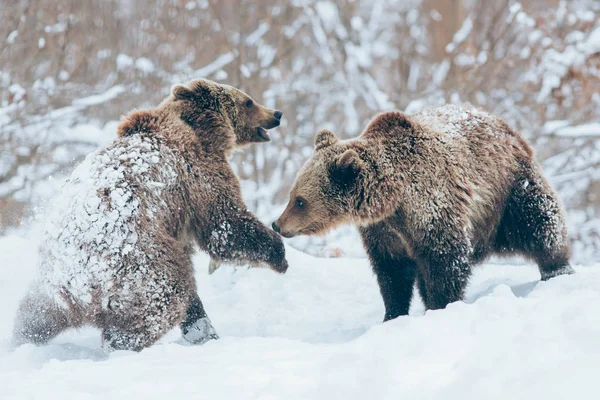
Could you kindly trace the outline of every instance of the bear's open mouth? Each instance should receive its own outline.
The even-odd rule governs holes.
[[[257,130],[257,134],[259,138],[266,142],[271,140],[269,135],[266,129],[261,127],[258,127]]]

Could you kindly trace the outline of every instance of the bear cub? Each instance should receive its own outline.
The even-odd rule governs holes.
[[[462,299],[474,264],[480,263],[492,254],[520,254],[537,263],[543,280],[573,272],[569,264],[569,247],[564,214],[557,196],[545,178],[527,143],[502,120],[483,111],[467,106],[446,105],[410,115],[395,111],[377,115],[358,138],[341,142],[331,131],[321,130],[315,138],[315,152],[299,172],[290,194],[290,200],[282,215],[272,226],[285,237],[320,234],[337,225],[351,223],[357,226],[379,284],[385,307],[385,321],[408,313],[415,282],[428,309],[438,309]]]
[[[104,345],[110,349],[140,350],[152,344],[173,327],[180,326],[185,339],[192,343],[201,343],[218,337],[197,294],[191,258],[195,243],[214,260],[265,265],[280,273],[285,272],[288,266],[281,238],[252,215],[243,201],[239,181],[228,162],[228,156],[237,147],[271,140],[267,130],[279,126],[282,112],[266,108],[238,89],[206,80],[195,80],[183,85],[174,86],[170,95],[157,108],[135,111],[125,117],[118,128],[118,138],[110,145],[90,155],[75,169],[66,185],[40,251],[39,275],[19,307],[14,328],[14,343],[45,343],[67,328],[88,324],[101,328]]]

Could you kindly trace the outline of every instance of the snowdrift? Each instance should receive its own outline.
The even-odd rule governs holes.
[[[67,332],[43,347],[27,345],[11,350],[9,340],[16,306],[34,275],[37,259],[35,239],[11,236],[0,239],[0,399],[159,399],[182,398],[205,399],[453,399],[596,398],[598,391],[596,383],[600,351],[600,270],[597,266],[575,266],[577,274],[540,282],[536,266],[488,264],[479,268],[469,288],[466,301],[451,304],[447,309],[425,312],[418,296],[414,300],[410,315],[382,324],[384,308],[366,258],[314,258],[288,247],[289,272],[282,276],[266,269],[222,267],[209,277],[207,256],[200,254],[194,258],[199,293],[221,338],[198,347],[184,345],[176,329],[152,347],[138,353],[121,351],[107,354],[101,350],[99,331],[91,328]]]

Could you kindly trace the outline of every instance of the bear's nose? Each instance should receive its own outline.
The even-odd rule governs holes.
[[[283,114],[283,112],[278,110],[274,112],[274,115],[276,119],[280,120]]]
[[[276,222],[273,222],[272,225],[273,230],[278,233],[280,233],[280,229],[277,225]]]

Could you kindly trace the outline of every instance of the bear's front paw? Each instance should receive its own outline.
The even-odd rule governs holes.
[[[269,263],[270,268],[280,273],[285,273],[288,268],[288,263],[285,257],[285,249],[284,245],[279,236],[275,236],[274,242],[272,246],[272,251]]]
[[[208,317],[204,317],[199,319],[189,326],[182,330],[183,338],[187,341],[193,344],[200,345],[205,343],[210,340],[214,340],[219,339],[219,337],[211,323],[210,319]]]
[[[552,278],[562,275],[568,275],[575,274],[575,272],[573,268],[569,265],[565,265],[565,266],[548,271],[541,271],[541,279],[542,281],[546,281]]]
[[[272,269],[279,273],[283,273],[282,274],[286,272],[289,266],[287,260],[284,259],[281,263],[274,265],[276,264],[272,264],[271,266],[271,270]]]

